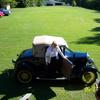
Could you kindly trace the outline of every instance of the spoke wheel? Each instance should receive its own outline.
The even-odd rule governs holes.
[[[20,83],[25,83],[23,84],[30,83],[32,80],[32,73],[28,70],[19,70],[17,74],[17,78]]]
[[[83,73],[82,77],[82,81],[86,84],[89,85],[95,82],[97,76],[96,73],[95,73],[91,71],[86,71],[88,72]]]

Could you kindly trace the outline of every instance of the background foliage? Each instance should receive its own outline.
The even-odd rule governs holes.
[[[17,4],[18,2],[17,7],[26,7],[37,6],[41,6],[42,5],[42,1],[44,0],[16,0]]]
[[[91,9],[95,9],[100,10],[100,0],[59,0],[57,1],[62,1],[66,3],[67,4],[69,4],[71,6],[79,6]],[[0,0],[0,2],[10,2],[12,7],[25,7],[38,6],[42,6],[43,4],[43,2],[47,1],[45,0]]]
[[[100,10],[100,0],[72,0],[76,2],[77,6],[79,6],[92,9],[96,9]]]

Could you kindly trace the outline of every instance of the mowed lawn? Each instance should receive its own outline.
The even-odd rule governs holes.
[[[94,92],[94,88],[85,88],[77,84],[70,84],[63,82],[54,83],[44,82],[38,82],[34,83],[33,87],[31,87],[30,91],[24,86],[20,85],[15,82],[13,78],[7,76],[10,76],[5,74],[8,74],[2,72],[6,70],[7,69],[12,69],[13,67],[12,61],[11,63],[12,58],[16,58],[16,54],[20,53],[22,50],[33,47],[32,46],[32,40],[34,36],[39,35],[49,35],[62,36],[67,42],[70,48],[74,51],[88,52],[90,55],[94,60],[98,68],[100,69],[100,12],[94,10],[90,10],[82,8],[74,7],[68,7],[64,6],[66,7],[42,7],[24,8],[20,8],[12,9],[12,14],[9,16],[7,16],[0,18],[0,99],[5,100],[17,100],[21,97],[28,92],[32,92],[31,100],[49,100],[47,99],[54,100],[95,100]]]

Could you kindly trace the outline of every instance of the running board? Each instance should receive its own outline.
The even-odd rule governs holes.
[[[35,79],[42,80],[67,80],[67,78],[66,77],[56,78],[44,78],[38,77]]]

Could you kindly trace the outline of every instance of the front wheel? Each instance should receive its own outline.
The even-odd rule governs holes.
[[[96,81],[97,75],[96,71],[92,70],[94,69],[90,69],[85,71],[84,71],[81,78],[82,82],[87,85],[91,85]]]

